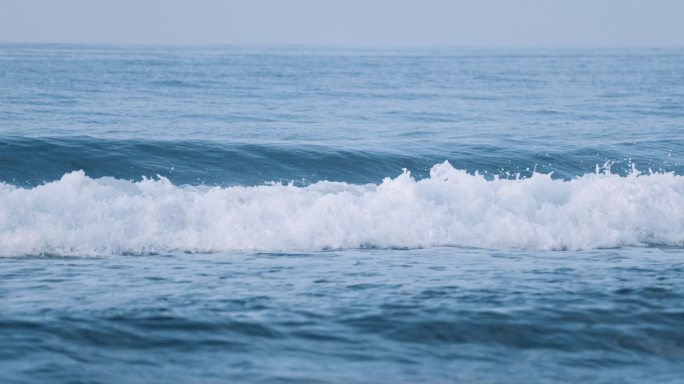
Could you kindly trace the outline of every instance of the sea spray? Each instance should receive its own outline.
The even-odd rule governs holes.
[[[587,174],[568,181],[553,180],[549,174],[536,173],[530,178],[489,180],[454,168],[446,161],[433,167],[428,178],[416,181],[407,170],[394,179],[387,177],[379,184],[354,185],[341,182],[320,182],[304,187],[277,183],[253,187],[229,187],[175,186],[163,177],[134,182],[109,178],[91,179],[81,171],[66,174],[59,180],[29,189],[0,184],[0,254],[5,256],[54,254],[70,255],[141,254],[172,251],[210,252],[241,250],[283,251],[307,251],[362,248],[421,248],[439,246],[549,250],[582,250],[651,244],[683,245],[684,241],[684,177],[668,173],[640,174],[635,170],[625,178],[609,172]]]

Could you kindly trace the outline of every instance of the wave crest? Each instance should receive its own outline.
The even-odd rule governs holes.
[[[110,178],[91,179],[81,171],[65,174],[60,180],[29,189],[0,184],[0,255],[7,256],[48,254],[69,255],[139,254],[174,251],[209,252],[258,250],[263,251],[308,251],[372,247],[387,248],[416,248],[438,246],[556,250],[582,250],[641,245],[647,243],[680,245],[684,243],[684,177],[668,173],[642,175],[636,170],[626,177],[605,173],[588,174],[568,181],[554,180],[547,174],[535,173],[531,178],[511,180],[487,180],[480,174],[471,175],[444,162],[433,167],[429,178],[417,181],[406,171],[394,179],[385,178],[381,184],[356,185],[338,182],[320,182],[304,187],[276,183],[254,187],[210,187],[174,186],[165,178],[132,182]]]

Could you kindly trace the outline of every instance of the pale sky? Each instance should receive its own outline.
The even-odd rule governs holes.
[[[378,0],[192,0],[0,0],[0,42],[114,43],[133,44],[295,44],[392,46],[413,45],[527,46],[661,46],[684,45],[684,0]]]

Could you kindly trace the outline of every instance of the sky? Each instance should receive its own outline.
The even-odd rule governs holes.
[[[154,44],[212,45],[217,44],[287,44],[386,46],[445,45],[466,46],[631,46],[635,47],[684,45],[684,0],[373,0],[113,0],[0,0],[0,42]]]

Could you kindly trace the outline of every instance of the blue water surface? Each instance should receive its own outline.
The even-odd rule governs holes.
[[[288,383],[453,383],[584,383],[684,383],[684,249],[679,241],[576,251],[451,246],[379,248],[366,242],[355,248],[286,251],[230,250],[205,254],[192,249],[91,254],[12,251],[26,242],[57,241],[48,233],[35,237],[17,235],[46,212],[61,212],[61,203],[37,201],[30,195],[0,213],[0,278],[0,375],[7,383]],[[531,178],[536,171],[567,182],[598,171],[627,177],[630,172],[684,174],[684,49],[570,49],[384,48],[324,47],[198,47],[0,44],[0,178],[3,200],[60,180],[66,174],[81,170],[92,180],[108,177],[136,182],[165,178],[178,188],[213,186],[243,188],[281,182],[301,188],[326,180],[351,185],[378,184],[407,170],[415,180],[427,179],[433,165],[444,162],[486,180]],[[684,193],[669,185],[674,210]],[[655,238],[668,228],[651,228],[644,238]],[[83,225],[74,213],[73,225]]]

